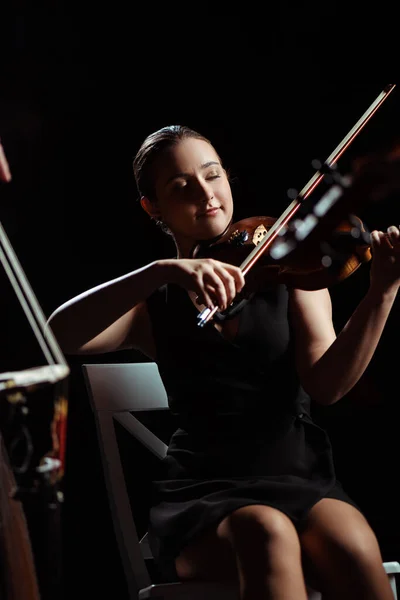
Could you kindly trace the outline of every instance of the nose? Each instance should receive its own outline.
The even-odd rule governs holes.
[[[207,182],[208,181],[199,181],[199,188],[198,186],[199,197],[200,201],[206,203],[213,199],[214,197],[214,192],[212,188]]]

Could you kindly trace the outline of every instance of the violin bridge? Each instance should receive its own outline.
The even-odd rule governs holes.
[[[255,246],[257,246],[262,240],[267,233],[268,230],[267,230],[263,224],[260,224],[254,231],[252,240]]]

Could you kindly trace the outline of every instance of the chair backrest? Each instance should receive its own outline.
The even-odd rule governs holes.
[[[144,363],[82,364],[84,378],[95,419],[105,479],[115,532],[125,574],[130,598],[136,598],[139,590],[152,584],[145,558],[150,558],[150,551],[146,543],[146,537],[140,536],[134,518],[135,508],[132,503],[136,500],[128,492],[125,473],[121,459],[120,447],[118,441],[118,430],[120,426],[136,439],[159,460],[165,456],[167,445],[132,413],[147,413],[151,411],[168,411],[167,396],[155,362]]]

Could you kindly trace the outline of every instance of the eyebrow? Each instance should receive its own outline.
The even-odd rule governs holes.
[[[175,179],[182,177],[187,177],[189,173],[181,172],[175,174],[168,179],[166,183],[167,184],[174,180]],[[221,166],[220,162],[216,161],[208,161],[208,162],[201,164],[200,167],[203,170],[213,165]]]

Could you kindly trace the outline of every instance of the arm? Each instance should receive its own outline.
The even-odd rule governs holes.
[[[331,404],[336,402],[351,390],[363,374],[369,364],[378,344],[397,294],[400,283],[400,238],[398,229],[394,228],[391,232],[390,239],[381,232],[373,232],[371,279],[369,290],[337,337],[333,327],[331,302],[328,290],[309,291],[299,290],[291,290],[290,309],[296,336],[296,355],[299,374],[305,390],[320,404]]]
[[[212,307],[211,290],[216,302],[221,306],[229,304],[244,285],[244,279],[242,273],[238,267],[210,259],[167,259],[153,262],[127,274],[99,285],[75,297],[63,304],[52,313],[47,323],[51,328],[63,351],[68,354],[82,354],[110,352],[130,348],[142,349],[143,323],[145,300],[157,289],[166,283],[175,283],[195,292],[204,303]]]
[[[66,302],[59,307],[50,315],[47,324],[52,330],[63,351],[68,354],[86,354],[110,352],[131,347],[130,341],[130,333],[138,316],[142,313],[144,301],[162,282],[154,262],[142,268],[101,284],[82,293]]]

